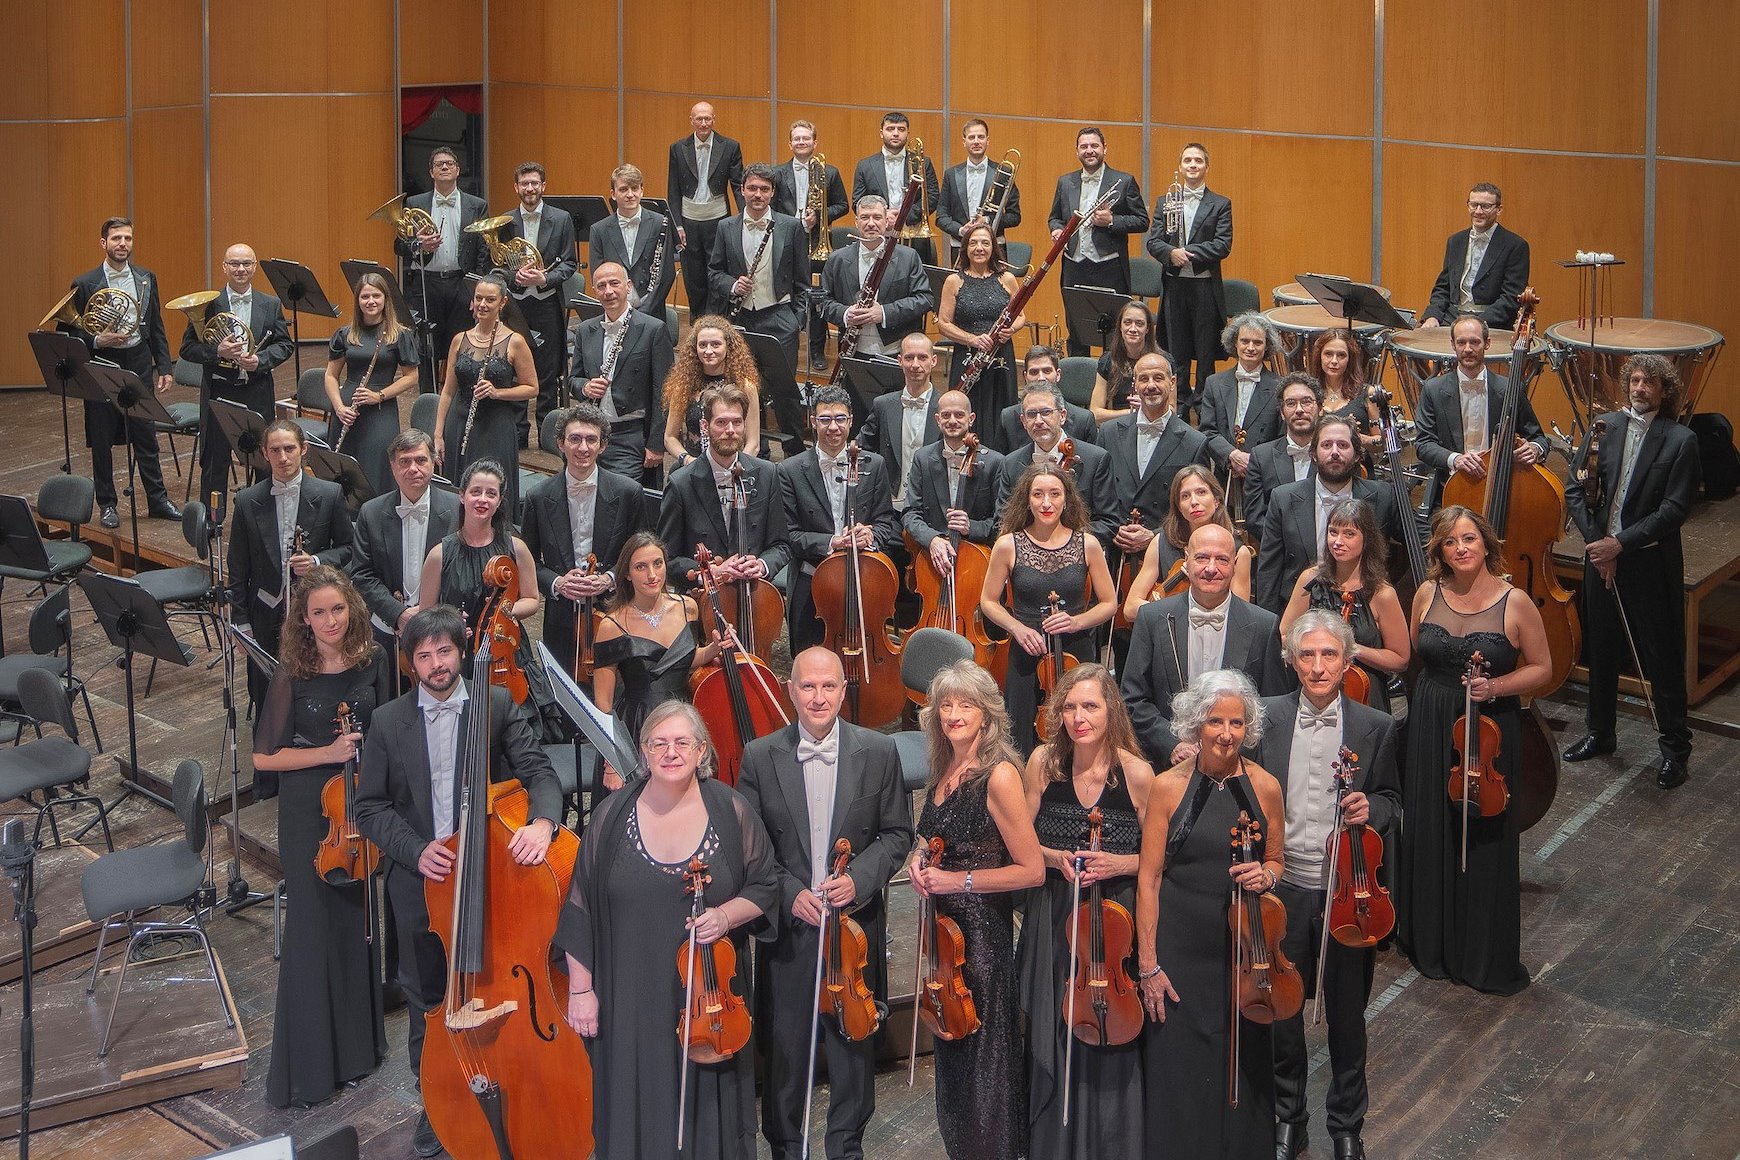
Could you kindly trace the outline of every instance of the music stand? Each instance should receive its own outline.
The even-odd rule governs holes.
[[[228,442],[231,452],[246,470],[249,485],[268,473],[269,469],[263,456],[263,439],[266,421],[249,408],[228,400],[212,399],[208,403],[213,418]]]
[[[1116,326],[1118,315],[1129,302],[1136,300],[1131,295],[1106,288],[1093,286],[1064,286],[1061,291],[1070,333],[1076,336],[1098,335],[1098,341],[1088,343],[1093,347],[1105,348],[1108,336]]]
[[[149,422],[170,424],[172,420],[153,390],[134,372],[94,360],[88,365],[87,370],[109,401],[120,414],[124,431],[127,421],[134,419]],[[134,476],[135,458],[132,439],[127,432],[126,447],[128,477],[125,493],[129,499],[132,532],[133,568],[138,571],[140,544],[137,514],[137,488]]]
[[[310,438],[305,449],[304,467],[317,478],[338,484],[353,518],[361,504],[374,497],[374,490],[357,460],[352,456],[332,450],[321,441]]]
[[[802,406],[808,408],[808,401],[798,387],[795,363],[779,340],[772,335],[738,328],[753,355],[761,377],[760,402],[764,413],[777,393],[788,393],[797,398]],[[802,432],[781,432],[781,442],[791,455],[794,442],[801,451]],[[760,451],[757,447],[750,452],[754,455]]]
[[[576,238],[582,242],[587,240],[592,226],[608,217],[614,212],[612,199],[594,195],[562,195],[544,197],[546,202],[569,213],[574,218]]]
[[[1372,323],[1386,330],[1412,330],[1412,323],[1394,307],[1375,285],[1360,283],[1341,276],[1310,274],[1300,274],[1295,277],[1300,286],[1330,315],[1342,318],[1350,325],[1355,322]]]
[[[626,779],[640,776],[642,768],[636,743],[621,720],[597,707],[543,642],[539,641],[536,646],[538,659],[549,678],[555,703],[597,753]],[[576,749],[576,807],[581,819],[580,826],[583,830],[587,811],[581,809],[579,800],[584,777],[580,751]]]
[[[308,267],[292,260],[272,258],[260,264],[273,288],[291,314],[294,367],[297,382],[301,376],[299,330],[299,315],[304,312],[328,318],[337,318],[340,312],[327,298],[316,276]]]
[[[133,667],[136,653],[184,667],[191,665],[193,654],[181,642],[168,622],[163,605],[134,579],[89,571],[81,573],[77,580],[112,645],[122,649],[128,724],[129,764],[122,777],[122,794],[106,808],[111,812],[132,794],[138,794],[173,810],[173,803],[138,783],[137,715]]]
[[[602,317],[604,310],[602,304],[590,296],[584,294],[568,302],[568,311],[577,323],[582,323],[596,317]]]
[[[87,401],[101,401],[104,397],[102,389],[87,371],[91,358],[90,350],[75,336],[61,332],[40,330],[29,333],[29,340],[46,386],[60,395],[63,424],[63,473],[71,474],[69,394]]]

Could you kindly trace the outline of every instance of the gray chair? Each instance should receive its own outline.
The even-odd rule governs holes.
[[[1026,277],[1032,267],[1033,253],[1032,243],[1009,240],[1005,242],[1005,261],[1009,272],[1020,278]]]
[[[86,993],[94,995],[108,928],[125,924],[129,930],[99,1052],[99,1059],[107,1056],[114,1021],[130,960],[137,944],[162,936],[190,937],[202,944],[228,1027],[236,1024],[196,899],[205,877],[204,849],[208,836],[207,803],[203,767],[196,760],[181,761],[173,777],[172,802],[183,827],[181,837],[161,844],[104,854],[86,867],[82,879],[83,902],[90,921],[102,924]],[[182,922],[134,921],[137,911],[188,904],[190,916]]]
[[[413,401],[410,416],[410,426],[426,433],[433,439],[436,435],[435,427],[439,403],[439,393],[418,394]]]
[[[0,751],[0,801],[24,800],[36,806],[37,817],[32,842],[40,847],[43,822],[48,822],[56,847],[62,843],[55,810],[66,805],[92,805],[97,811],[108,849],[114,850],[105,804],[97,797],[73,787],[88,789],[92,755],[78,743],[78,731],[69,696],[53,673],[35,668],[19,675],[19,692],[24,713],[37,723],[38,739]],[[43,722],[59,726],[66,736],[40,736]]]
[[[1130,263],[1130,291],[1132,295],[1149,300],[1151,309],[1156,308],[1163,291],[1162,266],[1157,260],[1150,256],[1144,254],[1132,257]]]
[[[71,585],[67,585],[42,600],[31,612],[28,627],[29,652],[0,655],[0,706],[21,705],[20,679],[26,671],[46,671],[58,680],[69,698],[76,692],[83,700],[98,752],[102,753],[102,746],[85,682],[72,672],[70,597]],[[66,649],[66,656],[59,655],[62,648]]]
[[[319,418],[311,418],[298,413],[292,419],[308,437],[325,442],[328,428],[327,411],[330,404],[325,388],[325,365],[305,369],[298,380],[294,402],[299,409],[318,412]]]
[[[901,681],[914,694],[926,694],[937,673],[951,664],[974,657],[973,646],[962,636],[942,628],[924,627],[912,632],[903,643],[901,658]],[[893,734],[900,760],[904,782],[909,792],[923,788],[929,777],[929,758],[923,730],[908,730]]]
[[[1097,360],[1089,356],[1068,356],[1063,359],[1059,367],[1060,377],[1060,386],[1067,401],[1079,407],[1086,407],[1090,405],[1097,375]]]
[[[1257,286],[1250,281],[1239,279],[1224,279],[1223,284],[1224,295],[1229,318],[1248,312],[1259,312],[1262,308]]]
[[[680,322],[676,307],[667,304],[664,309],[664,319],[670,342],[673,349],[678,344],[680,336]]]

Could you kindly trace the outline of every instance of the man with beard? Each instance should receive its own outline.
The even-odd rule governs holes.
[[[999,469],[998,508],[1001,512],[1015,483],[1033,462],[1061,463],[1065,401],[1061,389],[1046,382],[1026,385],[1021,402],[1023,424],[1030,442],[1005,455]],[[1091,518],[1090,529],[1105,548],[1111,544],[1114,530],[1120,522],[1108,455],[1101,447],[1082,441],[1074,441],[1073,448],[1076,459],[1074,467],[1076,481]]]
[[[1415,453],[1420,461],[1435,469],[1427,490],[1427,513],[1437,511],[1449,476],[1454,472],[1480,481],[1490,469],[1489,443],[1500,418],[1509,383],[1507,376],[1489,374],[1486,360],[1489,343],[1489,327],[1478,315],[1459,317],[1451,328],[1456,367],[1423,383],[1414,416],[1416,423]],[[1524,468],[1545,460],[1549,446],[1526,394],[1517,400],[1516,434],[1524,441],[1512,450],[1516,466]]]

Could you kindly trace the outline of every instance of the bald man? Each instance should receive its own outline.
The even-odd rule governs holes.
[[[584,401],[598,406],[609,424],[605,448],[598,465],[640,484],[655,475],[663,460],[664,411],[662,385],[674,361],[674,350],[662,318],[629,309],[630,282],[625,268],[618,262],[603,262],[592,271],[592,294],[603,307],[603,313],[579,324],[571,363],[573,392]]]
[[[180,357],[203,367],[202,400],[201,499],[209,501],[214,492],[227,494],[231,448],[227,438],[212,418],[206,402],[214,398],[240,404],[270,422],[274,400],[273,369],[293,356],[290,331],[280,299],[252,285],[259,268],[254,249],[239,242],[225,250],[222,272],[226,288],[204,309],[206,324],[220,312],[232,315],[246,326],[250,338],[245,341],[190,323],[181,342]]]
[[[798,720],[780,731],[752,742],[745,748],[738,790],[760,814],[773,841],[781,888],[782,932],[765,955],[771,986],[758,989],[757,1025],[769,1035],[762,1123],[774,1160],[796,1160],[802,1154],[802,1128],[812,1013],[816,1004],[816,954],[819,927],[828,912],[847,912],[863,929],[869,944],[865,976],[882,1014],[887,1013],[886,921],[881,892],[913,846],[914,832],[897,752],[891,738],[840,719],[846,686],[839,656],[816,646],[798,653],[787,685]],[[856,1042],[846,1038],[832,1015],[821,1016],[818,1031],[830,1081],[825,1156],[861,1160],[863,1131],[874,1110],[874,1036]],[[843,874],[834,874],[832,847],[843,838],[852,850]]]
[[[716,132],[714,107],[704,100],[691,105],[689,121],[692,133],[669,146],[667,197],[682,254],[682,269],[691,320],[709,311],[709,258],[719,223],[732,214],[731,197],[740,195],[744,166],[740,143]],[[726,303],[722,301],[712,304],[713,311],[722,311]]]

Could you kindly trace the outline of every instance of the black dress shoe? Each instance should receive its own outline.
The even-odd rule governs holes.
[[[172,501],[165,499],[165,500],[153,503],[149,506],[148,513],[151,518],[179,521],[182,517],[182,509]]]
[[[1662,761],[1657,774],[1656,781],[1658,788],[1665,790],[1674,788],[1684,783],[1688,779],[1689,773],[1686,763],[1668,757]]]
[[[1348,1136],[1339,1136],[1334,1138],[1334,1150],[1336,1160],[1365,1160],[1365,1152],[1361,1138],[1355,1134]]]
[[[1302,1121],[1297,1123],[1283,1122],[1277,1124],[1276,1133],[1275,1160],[1293,1160],[1308,1147],[1307,1123]]]
[[[100,523],[104,528],[115,529],[119,527],[120,522],[117,505],[113,504],[106,504],[101,506],[100,513]]]
[[[1563,757],[1566,762],[1581,762],[1595,757],[1614,753],[1616,749],[1616,740],[1611,737],[1602,737],[1592,732],[1583,736],[1564,751]]]
[[[443,1148],[425,1112],[419,1116],[413,1139],[413,1148],[417,1156],[426,1158],[441,1155]]]
[[[828,363],[825,355],[811,355],[808,360],[809,368],[813,371],[822,371],[828,369]]]

